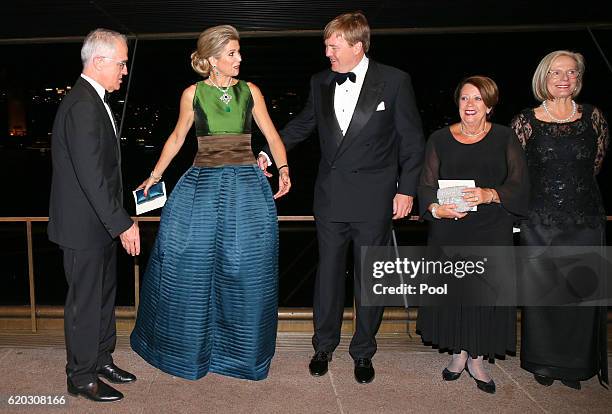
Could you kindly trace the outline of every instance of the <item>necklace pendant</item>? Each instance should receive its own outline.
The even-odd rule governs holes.
[[[228,105],[232,98],[233,97],[226,92],[224,92],[220,97],[219,99],[227,105]]]

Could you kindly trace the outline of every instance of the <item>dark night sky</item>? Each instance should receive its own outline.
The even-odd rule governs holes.
[[[585,55],[587,66],[582,94],[578,100],[598,105],[609,118],[612,113],[612,76],[586,30],[503,33],[405,35],[373,35],[370,56],[378,61],[401,68],[411,74],[426,135],[458,119],[451,93],[461,78],[474,74],[484,74],[496,80],[500,89],[500,103],[496,109],[495,122],[506,124],[523,108],[536,105],[530,90],[531,76],[540,58],[550,51],[563,48],[579,51]],[[311,37],[244,38],[241,43],[243,60],[240,77],[255,82],[264,92],[274,123],[280,128],[301,108],[306,97],[310,75],[327,67],[328,63],[324,57],[322,39]],[[129,97],[131,108],[146,105],[148,109],[159,113],[159,118],[153,126],[152,140],[160,146],[176,123],[179,97],[183,89],[200,78],[189,66],[189,56],[195,47],[195,39],[182,40],[150,40],[138,42],[136,58],[131,60],[132,82]],[[50,130],[56,106],[48,105],[44,108],[35,108],[27,99],[46,87],[71,85],[80,73],[79,43],[0,45],[2,55],[11,57],[0,73],[0,91],[17,94],[25,99],[28,118],[37,114],[37,122],[28,128],[42,136]],[[318,159],[318,143],[312,138],[289,154],[295,185],[291,195],[279,203],[279,214],[311,214],[312,187]],[[124,160],[124,174],[128,185],[137,185],[154,163],[160,151],[144,153],[126,150]],[[39,194],[23,206],[17,197],[13,205],[5,203],[0,207],[0,215],[46,214],[47,187],[43,185]],[[191,162],[195,145],[191,141],[166,173],[171,187]],[[40,185],[39,178],[48,176],[48,161],[18,161],[29,163],[29,173],[24,177],[25,185]],[[594,32],[604,51],[612,51],[612,30],[600,30]],[[126,126],[150,125],[151,120],[128,109],[126,117]],[[10,162],[16,158],[11,155],[9,162],[0,166],[0,174],[6,178],[12,173]],[[115,94],[114,110],[120,114],[122,108],[118,101],[127,89],[125,81],[123,89]],[[5,135],[7,110],[1,109],[0,114],[0,127]],[[607,162],[599,180],[605,182],[611,173]],[[612,209],[612,198],[605,195],[608,212]],[[261,137],[255,137],[255,147],[260,145]],[[135,139],[125,128],[128,139]],[[276,111],[272,107],[273,102],[279,103]],[[6,105],[6,98],[0,105]]]
[[[285,9],[272,11],[262,6],[257,16],[247,16],[255,4],[272,3],[243,1],[228,14],[208,13],[221,6],[227,12],[227,2],[207,1],[207,12],[192,13],[167,6],[182,3],[197,8],[203,2],[121,1],[102,0],[87,2],[68,0],[45,2],[26,0],[3,5],[3,23],[0,28],[0,177],[5,195],[0,204],[0,216],[47,216],[50,176],[50,153],[7,147],[7,95],[16,96],[25,103],[29,131],[45,137],[50,129],[57,104],[35,105],[31,99],[45,88],[70,86],[80,74],[79,43],[11,44],[1,43],[8,37],[47,35],[82,35],[95,26],[115,27],[90,11],[93,3],[107,7],[129,23],[141,11],[143,32],[167,29],[196,32],[210,25],[204,19],[222,15],[223,20],[211,24],[244,22],[243,28],[253,29],[257,22],[278,25],[289,23],[319,30],[332,17],[352,6],[365,10],[373,27],[412,27],[502,24],[567,23],[589,20],[599,21],[604,2],[548,2],[520,1],[500,3],[507,7],[491,7],[492,1],[377,1],[339,2],[311,1],[312,13],[297,14]],[[584,53],[587,67],[583,91],[578,100],[598,105],[612,122],[612,75],[586,29],[459,34],[377,35],[372,37],[371,58],[405,70],[411,74],[426,134],[457,120],[457,110],[452,100],[452,93],[459,80],[468,75],[485,74],[497,81],[502,95],[493,120],[504,125],[523,108],[537,105],[530,92],[531,75],[542,56],[555,49],[571,49]],[[277,127],[282,127],[301,106],[306,98],[310,75],[327,67],[320,36],[298,37],[244,38],[242,42],[243,63],[240,77],[255,82],[263,91]],[[150,118],[135,114],[135,108],[147,106],[149,111],[159,113],[159,118],[152,127],[152,138],[159,146],[172,130],[178,113],[178,100],[183,89],[199,79],[189,66],[189,56],[195,47],[194,38],[185,40],[141,40],[130,68],[133,76],[125,125],[137,126],[150,123]],[[281,306],[310,306],[311,284],[298,281],[314,271],[313,251],[303,256],[303,251],[315,248],[314,231],[282,232],[281,269],[291,271],[280,280]],[[0,304],[19,304],[28,302],[27,272],[23,223],[8,223],[0,235],[1,256],[5,265],[0,272],[5,288],[0,296]],[[318,143],[314,137],[289,153],[293,185],[291,193],[277,203],[279,215],[310,215],[314,179],[318,158]],[[60,255],[47,240],[43,223],[35,224],[36,269],[45,269],[37,273],[37,300],[39,304],[61,304],[65,295]],[[126,144],[123,159],[124,183],[128,191],[145,179],[159,154],[159,148],[150,152]],[[195,143],[192,138],[166,172],[165,180],[171,188],[193,159]],[[118,304],[127,305],[133,303],[132,262],[120,262],[120,282]],[[612,170],[608,159],[599,177],[608,215],[612,212],[612,194],[608,191]],[[612,61],[612,28],[593,30],[603,50]],[[155,234],[156,222],[149,226],[143,224],[144,264]],[[119,100],[126,90],[115,93],[114,111],[121,114]],[[413,237],[413,233],[398,232],[399,236]],[[271,102],[279,102],[278,110],[272,110]],[[276,2],[288,6],[301,2]],[[28,137],[24,141],[31,142],[36,137]]]

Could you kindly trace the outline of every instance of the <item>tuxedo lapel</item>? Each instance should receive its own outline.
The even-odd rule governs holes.
[[[380,78],[378,69],[376,63],[370,60],[369,65],[351,121],[337,152],[335,158],[339,157],[352,143],[363,128],[367,123],[372,115],[375,111],[384,87],[385,82]]]
[[[113,120],[110,119],[104,103],[92,85],[87,81],[83,78],[79,77],[77,84],[81,84],[83,88],[87,91],[90,96],[92,100],[96,105],[100,113],[104,123],[107,132],[113,139],[116,154],[120,166],[121,164],[121,160],[120,143],[118,135],[113,127],[114,115],[113,116]]]
[[[320,89],[321,98],[322,114],[325,121],[331,134],[333,143],[336,150],[338,144],[342,139],[342,132],[335,114],[334,105],[335,87],[334,76],[334,72],[331,72],[330,74],[321,85],[321,91]]]

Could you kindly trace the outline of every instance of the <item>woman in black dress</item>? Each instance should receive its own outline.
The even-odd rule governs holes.
[[[581,54],[563,50],[550,53],[541,60],[533,77],[532,86],[535,97],[542,105],[524,110],[511,123],[526,153],[530,178],[532,182],[528,220],[521,226],[521,244],[533,246],[605,246],[605,213],[595,177],[600,169],[609,140],[607,124],[600,110],[588,104],[578,104],[573,100],[581,90],[584,71],[584,60]],[[608,382],[607,367],[607,309],[603,307],[525,307],[522,312],[521,366],[533,374],[540,384],[548,386],[558,379],[567,386],[580,390],[580,381],[598,375],[600,382]]]
[[[498,90],[494,81],[484,76],[473,76],[462,81],[456,89],[455,100],[459,107],[460,122],[434,132],[428,140],[423,171],[421,176],[418,195],[423,217],[429,221],[429,245],[513,246],[513,223],[518,215],[525,215],[527,208],[528,180],[524,155],[511,129],[488,121],[489,116],[498,99]],[[420,307],[417,328],[425,342],[453,353],[451,362],[443,371],[444,381],[457,380],[466,366],[481,391],[495,393],[495,383],[483,365],[484,356],[490,360],[515,350],[516,338],[515,334],[516,310],[512,307],[445,306],[441,307]],[[477,187],[464,190],[464,200],[471,206],[478,206],[477,211],[458,212],[454,204],[437,204],[438,179],[474,179]]]

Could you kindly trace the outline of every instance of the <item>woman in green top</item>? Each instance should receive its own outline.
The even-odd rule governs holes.
[[[237,79],[241,60],[238,31],[231,26],[223,25],[207,29],[199,37],[196,50],[192,55],[192,68],[206,79],[188,87],[182,94],[177,125],[167,140],[160,157],[149,177],[140,187],[147,191],[162,175],[183,144],[189,131],[194,123],[199,147],[193,164],[177,183],[162,212],[159,231],[144,278],[136,325],[131,337],[132,348],[147,361],[167,373],[189,379],[197,379],[211,372],[244,379],[259,380],[267,376],[275,345],[277,322],[278,227],[274,199],[285,195],[291,186],[285,148],[268,114],[263,96],[254,84]],[[273,195],[263,171],[258,167],[250,146],[251,124],[253,118],[269,143],[274,160],[279,167],[279,191]]]

